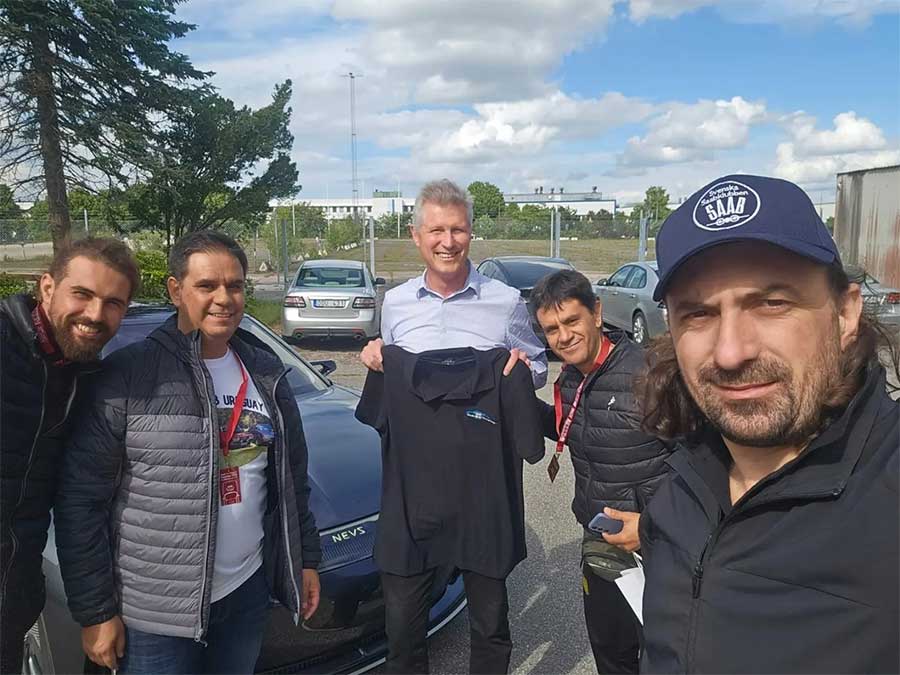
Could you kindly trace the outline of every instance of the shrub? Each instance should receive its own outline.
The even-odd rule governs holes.
[[[169,297],[166,287],[166,280],[168,275],[166,255],[161,251],[155,250],[137,251],[134,255],[139,267],[141,276],[141,287],[135,297],[145,300],[158,300],[167,301]]]
[[[23,277],[11,275],[6,273],[0,273],[0,298],[4,298],[19,293],[28,292],[32,290],[32,285]]]

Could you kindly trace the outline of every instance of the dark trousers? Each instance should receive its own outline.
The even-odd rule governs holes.
[[[587,630],[598,673],[602,675],[625,673],[638,673],[641,627],[636,617],[619,589],[614,582],[603,579],[592,573],[591,568],[586,564],[582,566],[584,612]]]
[[[386,612],[386,630],[389,648],[385,671],[396,674],[429,673],[429,666],[426,639],[430,606],[430,593],[434,577],[434,570],[417,575],[406,577],[382,573],[382,583]],[[505,579],[495,579],[469,571],[462,571],[467,596],[470,627],[470,659],[469,672],[473,674],[503,674],[508,672],[512,644],[508,620],[509,607]]]
[[[159,674],[253,674],[262,643],[269,612],[269,595],[264,573],[261,567],[254,575],[229,595],[211,604],[205,645],[190,638],[156,635],[126,627],[125,655],[120,664],[119,672],[144,675]]]
[[[22,673],[24,645],[24,637],[40,616],[44,603],[43,577],[37,562],[38,576],[20,574],[21,566],[2,582],[4,593],[0,600],[0,674]]]
[[[4,625],[0,631],[0,673],[4,675],[21,673],[23,664],[24,637],[27,631],[14,626],[9,623]]]

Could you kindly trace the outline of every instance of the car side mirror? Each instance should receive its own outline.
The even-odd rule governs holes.
[[[381,286],[386,285],[386,280],[382,277],[376,277],[374,282],[375,286]]]
[[[608,278],[600,278],[596,283],[597,286],[604,286],[608,285]]]
[[[317,361],[311,361],[310,364],[318,370],[320,374],[326,377],[337,370],[337,363],[333,360],[319,360]]]

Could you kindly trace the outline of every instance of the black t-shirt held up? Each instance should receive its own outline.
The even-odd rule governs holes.
[[[414,354],[389,344],[382,349],[384,373],[369,371],[355,417],[378,430],[382,438],[383,475],[382,500],[374,558],[382,571],[407,577],[438,566],[450,565],[494,578],[504,578],[526,555],[522,474],[522,458],[534,464],[544,457],[544,438],[530,371],[519,362],[508,377],[501,373],[510,353],[504,349],[481,351],[470,348],[438,350]]]

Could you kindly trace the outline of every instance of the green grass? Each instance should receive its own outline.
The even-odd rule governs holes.
[[[578,269],[594,272],[610,273],[623,264],[637,259],[638,240],[634,239],[585,239],[585,240],[561,242],[561,256],[568,259]],[[411,239],[381,239],[376,241],[375,250],[376,272],[381,275],[397,272],[413,272],[423,269],[421,258]],[[549,254],[549,241],[539,240],[481,240],[471,242],[470,257],[477,264],[485,258],[502,255],[534,255],[545,256]],[[328,254],[330,258],[368,261],[368,247],[360,247],[347,251],[339,251]],[[648,256],[651,260],[654,256],[654,242],[650,240]]]
[[[282,316],[282,305],[280,301],[274,300],[263,300],[252,298],[247,301],[245,311],[269,327],[280,331]]]

